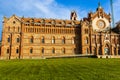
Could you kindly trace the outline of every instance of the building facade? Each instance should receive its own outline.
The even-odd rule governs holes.
[[[70,20],[51,19],[33,18],[17,17],[19,16],[14,15],[9,18],[4,17],[3,25],[2,38],[1,50],[0,59],[26,59],[54,57],[76,56],[79,55],[95,55],[100,58],[104,58],[108,57],[119,58],[120,52],[120,35],[119,31],[117,31],[119,27],[114,28],[114,29],[115,30],[111,29],[110,23],[111,25],[111,19],[110,14],[105,13],[102,7],[98,5],[98,7],[94,13],[92,12],[88,13],[88,17],[81,19],[83,20],[77,20],[77,15],[75,11],[72,11],[70,16]]]

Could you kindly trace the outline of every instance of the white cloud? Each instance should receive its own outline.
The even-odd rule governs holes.
[[[50,18],[65,19],[70,19],[70,13],[74,8],[78,14],[78,18],[79,16],[78,20],[87,14],[88,13],[84,10],[82,10],[77,7],[72,6],[70,7],[57,3],[55,0],[0,0],[1,5],[0,6],[1,10],[0,11],[1,15],[0,13],[0,26],[2,26],[2,17],[5,16],[9,17],[13,15],[14,14],[16,14],[18,16],[30,17],[45,18]],[[0,33],[1,31],[2,27],[1,29],[0,27]]]
[[[85,10],[81,11],[79,10],[82,10],[75,7],[75,8],[73,7],[75,6],[71,6],[72,8],[59,4],[54,0],[13,0],[13,2],[12,2],[9,0],[5,0],[4,3],[6,2],[8,3],[7,8],[8,6],[12,8],[13,8],[11,12],[10,10],[12,16],[12,13],[19,15],[17,16],[22,16],[24,15],[26,17],[34,17],[49,18],[54,18],[65,19],[69,19],[70,17],[70,13],[72,9],[76,9],[75,10],[79,13],[78,15],[78,17],[80,13],[81,14],[83,15],[80,15],[80,18],[84,16],[85,16],[86,12]]]

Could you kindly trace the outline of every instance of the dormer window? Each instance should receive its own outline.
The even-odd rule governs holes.
[[[65,25],[65,21],[62,21],[61,24],[64,25]]]
[[[54,26],[55,25],[55,21],[54,20],[51,22]]]

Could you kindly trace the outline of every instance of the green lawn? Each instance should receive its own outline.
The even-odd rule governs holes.
[[[53,59],[35,60],[4,60],[0,61],[0,80],[120,80],[120,59],[101,59],[83,58],[69,58],[64,59]]]

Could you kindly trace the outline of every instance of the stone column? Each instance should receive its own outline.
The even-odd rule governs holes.
[[[101,50],[103,56],[104,54],[105,56],[104,52],[104,46],[102,46],[102,52]]]
[[[114,55],[114,50],[112,45],[110,48],[110,51],[111,55]]]

